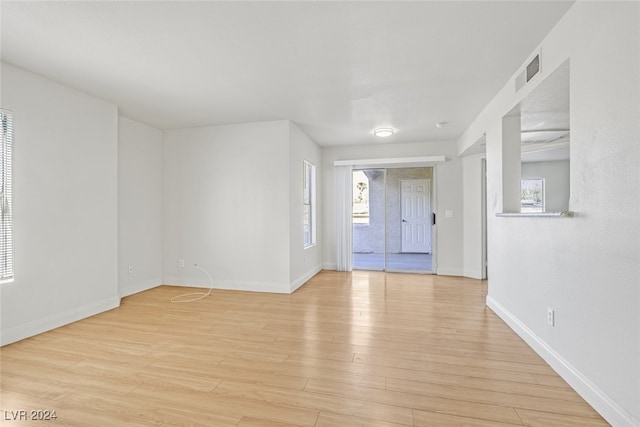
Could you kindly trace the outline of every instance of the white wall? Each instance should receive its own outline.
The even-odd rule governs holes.
[[[336,218],[334,161],[427,156],[446,155],[448,161],[435,165],[435,187],[437,218],[436,240],[437,274],[446,275],[463,275],[462,256],[462,173],[461,160],[457,157],[455,141],[443,141],[441,142],[387,144],[383,143],[374,145],[324,148],[322,152],[323,160],[323,235],[324,239],[323,252],[323,264],[326,269],[336,269]],[[444,213],[448,210],[453,211],[453,217],[447,218]]]
[[[124,117],[120,116],[118,123],[118,277],[120,296],[127,296],[162,284],[162,133],[158,130]],[[128,266],[133,266],[133,273],[128,272]]]
[[[7,344],[118,306],[121,297],[164,283],[208,286],[208,280],[190,264],[197,263],[210,270],[218,287],[290,293],[321,269],[321,198],[318,194],[318,245],[304,250],[302,240],[302,159],[308,160],[318,165],[318,190],[322,189],[320,148],[289,121],[169,131],[165,133],[121,116],[115,106],[2,62],[2,108],[14,111],[15,139],[14,164],[15,282],[1,284],[1,344]],[[185,259],[186,268],[178,268],[178,259]],[[128,273],[128,265],[134,265],[133,274]]]
[[[316,145],[287,121],[268,122],[165,131],[163,135],[163,257],[164,283],[208,286],[208,280],[200,271],[191,267],[194,263],[201,265],[212,274],[216,287],[236,289],[289,293],[308,272],[319,264],[316,253],[320,248],[301,251],[298,243],[302,241],[301,211],[302,199],[302,158],[319,159]],[[178,259],[184,259],[186,267],[180,269]],[[294,134],[295,144],[291,144],[290,133]]]
[[[514,94],[514,77],[480,115],[459,141],[459,150],[463,151],[486,131],[487,139],[489,255],[489,305],[537,351],[614,426],[640,426],[640,251],[640,59],[640,3],[577,2],[545,39],[541,47],[541,75],[520,93]],[[529,92],[567,58],[571,61],[570,91],[571,131],[571,197],[569,209],[576,212],[575,218],[499,218],[494,215],[502,209],[501,118]],[[546,323],[547,307],[555,309],[556,323],[553,328]]]
[[[483,215],[480,213],[483,205],[483,181],[482,158],[478,156],[462,158],[463,172],[463,239],[464,243],[463,248],[463,276],[479,279],[485,278],[483,270],[484,264],[483,239]]]
[[[522,179],[544,179],[545,185],[544,191],[545,197],[545,211],[567,211],[570,197],[570,169],[569,160],[561,160],[559,161],[531,162],[522,163],[521,168],[521,175]]]
[[[119,305],[117,269],[117,137],[118,115],[115,106],[2,62],[1,67],[1,107],[14,111],[14,204],[15,282],[1,284],[1,344],[7,344]]]
[[[322,177],[321,150],[315,143],[294,124],[290,122],[289,131],[290,154],[289,159],[289,174],[290,186],[289,190],[290,202],[290,220],[289,224],[290,246],[290,290],[293,291],[303,284],[322,269],[322,209]],[[316,166],[316,224],[317,228],[316,245],[304,249],[303,222],[303,164],[305,160]]]

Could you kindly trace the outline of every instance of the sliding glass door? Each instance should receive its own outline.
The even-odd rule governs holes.
[[[357,269],[428,273],[432,271],[432,259],[431,188],[433,169],[429,167],[415,168],[366,169],[353,171],[352,187],[353,201],[352,207],[353,257],[353,268]]]

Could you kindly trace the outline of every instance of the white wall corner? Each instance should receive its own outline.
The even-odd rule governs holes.
[[[435,273],[435,274],[445,276],[457,276],[459,277],[464,276],[463,271],[463,270],[455,268],[445,268],[437,267]]]
[[[326,270],[330,270],[337,271],[337,263],[328,263],[326,262],[322,264],[322,269]]]
[[[162,278],[158,277],[158,278],[143,281],[123,286],[120,290],[120,297],[122,298],[141,292],[157,287],[162,285]]]
[[[21,325],[0,331],[0,346],[2,346],[28,338],[51,330],[118,307],[120,306],[120,297],[112,297],[100,301],[91,303],[81,307],[76,308],[59,313]]]
[[[295,280],[291,283],[290,290],[291,293],[295,292],[297,289],[303,285],[317,274],[323,269],[322,265],[317,265]]]
[[[553,370],[557,373],[608,422],[615,426],[640,427],[640,421],[619,405],[577,369],[566,360],[515,316],[490,296],[487,296],[486,305],[497,315],[539,355],[550,365]]]

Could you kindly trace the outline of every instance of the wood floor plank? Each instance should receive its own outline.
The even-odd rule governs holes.
[[[1,384],[3,392],[5,390],[32,396],[39,399],[49,399],[54,400],[72,388],[69,384],[65,384],[60,378],[47,378],[42,381],[24,377],[18,373],[10,372],[8,373],[3,371]]]
[[[8,427],[39,426],[90,427],[116,427],[120,426],[125,427],[148,427],[150,424],[149,420],[133,416],[124,418],[117,413],[113,413],[84,406],[77,406],[62,404],[58,401],[45,399],[40,399],[34,396],[16,393],[3,389],[2,392],[2,410],[9,411],[29,410],[35,408],[55,411],[56,420],[44,421],[37,420],[17,421],[5,421],[0,425],[7,425]]]
[[[235,426],[242,417],[205,398],[210,394],[194,391],[187,393],[181,390],[162,388],[157,389],[151,386],[141,386],[126,395],[106,392],[81,384],[56,399],[60,413],[67,414],[72,411],[80,411],[80,408],[94,414],[104,413],[115,419],[130,420],[140,422],[144,425],[164,425]],[[160,394],[156,392],[162,390]]]
[[[237,369],[241,369],[250,372],[268,373],[272,375],[280,375],[282,374],[300,377],[330,380],[349,384],[360,385],[375,388],[384,389],[386,386],[386,377],[381,375],[361,374],[344,370],[340,370],[323,367],[321,368],[303,364],[298,364],[288,360],[287,363],[277,363],[255,362],[249,365],[244,361],[230,358],[220,363],[219,367],[224,367],[228,366]]]
[[[467,388],[485,391],[504,392],[518,395],[539,397],[578,402],[583,402],[582,398],[570,389],[541,386],[537,383],[499,380],[446,374],[432,373],[425,373],[421,375],[410,375],[416,371],[403,370],[398,374],[399,370],[388,370],[386,387],[390,389],[397,387],[399,382],[405,381]],[[415,388],[421,390],[423,386],[418,383]]]
[[[428,370],[424,368],[435,364],[444,365],[451,365],[451,369],[457,369],[457,367],[467,367],[472,369],[499,370],[532,373],[538,373],[546,375],[553,375],[553,370],[547,365],[543,365],[501,361],[464,357],[460,357],[445,355],[432,355],[423,353],[421,360],[406,358],[393,357],[356,353],[354,357],[355,362],[367,364],[377,364],[387,366],[399,366],[417,370]]]
[[[581,417],[564,414],[517,409],[518,413],[525,425],[535,427],[546,427],[550,426],[559,427],[597,427],[606,426],[610,425],[603,420],[598,418]]]
[[[240,415],[239,420],[243,416],[305,426],[313,426],[319,413],[316,409],[295,405],[290,402],[251,398],[247,393],[231,393],[217,392],[222,386],[230,382],[224,381],[211,393],[203,393],[199,392],[186,394],[173,392],[168,392],[162,388],[142,386],[127,395],[127,397],[135,397],[139,399],[150,400],[157,402],[164,402],[169,407],[181,407],[193,411],[211,414]],[[253,385],[249,386],[245,383],[236,383],[239,390],[259,390],[262,386]],[[286,389],[284,393],[297,393]],[[273,388],[279,390],[285,390],[275,387]]]
[[[450,427],[512,427],[519,424],[511,424],[466,417],[427,411],[414,410],[414,426],[419,427],[447,426]]]
[[[388,422],[411,425],[412,421],[412,414],[411,409],[405,407],[363,400],[358,396],[352,395],[348,397],[302,391],[302,392],[266,386],[260,386],[248,387],[244,384],[225,381],[218,386],[213,392],[257,403],[265,401],[280,405],[292,405],[299,408],[308,408],[320,411],[328,411],[348,415],[371,418]]]
[[[388,344],[384,346],[361,345],[350,343],[323,342],[316,345],[316,349],[326,352],[338,352],[355,354],[355,353],[423,361],[426,358],[450,357],[473,358],[484,360],[488,360],[543,365],[547,365],[539,356],[535,355],[525,354],[521,351],[517,354],[487,351],[483,349],[462,349],[451,346],[446,346],[440,347],[426,344],[421,346],[411,345],[396,344],[392,346]],[[281,337],[276,339],[273,345],[304,346],[309,346],[306,340],[295,340]]]
[[[83,376],[83,383],[93,379],[97,382],[113,382],[119,384],[123,383],[132,386],[125,394],[144,384],[152,384],[158,387],[175,388],[179,389],[201,391],[212,391],[222,380],[209,372],[202,370],[197,370],[193,372],[173,366],[160,369],[152,365],[145,367],[136,367],[108,364],[101,360],[85,360],[74,365],[67,371],[71,374],[76,373]]]
[[[162,286],[124,298],[120,307],[25,340],[0,348],[0,393],[3,409],[45,408],[58,411],[58,426],[227,426],[246,427],[349,426],[385,427],[439,425],[482,427],[516,425],[600,426],[608,424],[486,306],[487,282],[462,278],[360,271],[351,273],[322,271],[291,295],[215,290],[208,297],[193,303],[171,304],[170,299],[180,294],[203,291],[196,288]]]
[[[593,409],[583,401],[569,400],[560,400],[547,397],[529,396],[501,391],[484,390],[429,384],[405,380],[387,379],[387,389],[408,393],[418,394],[456,400],[489,404],[507,407],[527,409],[597,418],[600,416]],[[311,382],[308,386],[315,384]]]
[[[27,380],[37,384],[42,384],[39,391],[44,391],[48,386],[53,386],[55,390],[68,390],[74,387],[79,382],[93,385],[98,388],[102,388],[106,390],[126,393],[134,389],[142,383],[135,378],[126,375],[126,370],[122,366],[118,367],[118,375],[88,375],[86,371],[75,369],[75,365],[65,370],[65,375],[60,375],[60,369],[49,366],[39,366],[36,368],[28,361],[19,361],[11,365],[11,370],[5,373],[2,379],[7,379],[6,388],[10,388],[10,378],[14,377],[23,380]],[[107,369],[110,365],[98,364],[99,369]],[[89,363],[83,361],[77,363]]]
[[[369,418],[359,417],[341,414],[338,414],[326,411],[321,411],[317,421],[315,427],[343,427],[347,426],[352,427],[403,427],[408,425],[406,424],[399,424],[386,422]]]
[[[297,424],[284,423],[275,421],[251,417],[243,417],[237,425],[236,427],[302,427],[301,425]]]
[[[429,411],[437,411],[454,415],[474,417],[486,420],[508,423],[519,423],[520,419],[514,409],[496,404],[491,404],[468,401],[461,399],[446,398],[386,390],[371,389],[364,387],[350,386],[318,380],[310,380],[306,387],[305,391],[345,398],[356,395],[360,400],[375,403],[398,406],[402,406]]]
[[[529,373],[513,371],[468,367],[458,365],[435,363],[424,363],[418,364],[420,369],[415,369],[415,364],[410,364],[410,366],[397,366],[393,363],[375,364],[369,364],[360,359],[354,360],[354,363],[335,361],[310,357],[290,357],[283,363],[287,364],[289,363],[304,364],[320,368],[325,368],[350,371],[364,374],[365,373],[376,375],[385,375],[385,372],[394,372],[394,374],[404,379],[408,375],[410,380],[413,376],[421,378],[428,378],[433,372],[437,373],[455,375],[461,375],[478,378],[484,378],[511,381],[521,381],[537,383]]]
[[[541,385],[572,390],[570,386],[560,377],[557,375],[544,375],[534,374],[533,376],[536,382]]]

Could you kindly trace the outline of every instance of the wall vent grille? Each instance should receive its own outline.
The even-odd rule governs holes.
[[[520,91],[524,85],[532,79],[535,75],[539,73],[540,69],[540,58],[538,53],[531,61],[521,73],[516,77],[515,82],[515,88],[516,92]]]
[[[526,82],[528,82],[539,72],[540,68],[540,66],[539,55],[536,55],[532,61],[527,65],[526,70]]]

